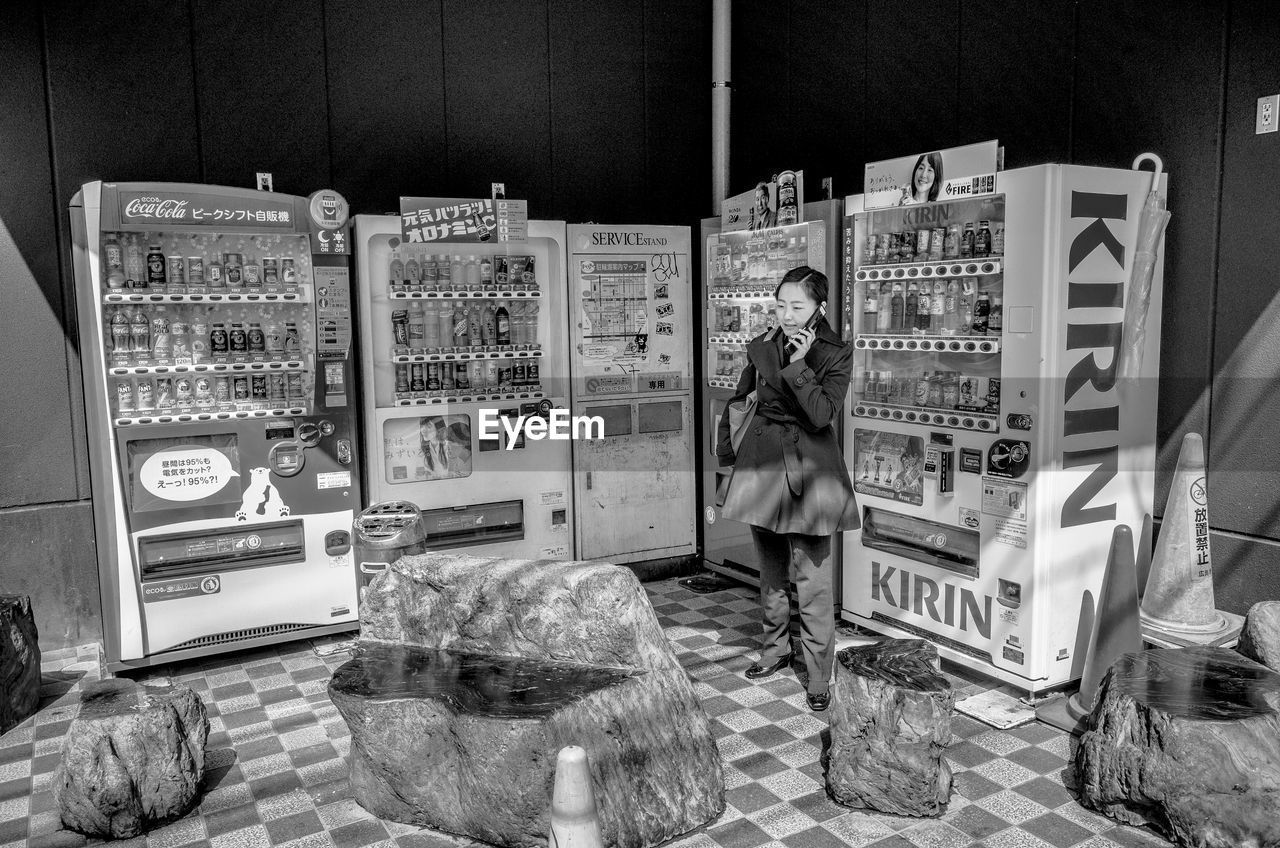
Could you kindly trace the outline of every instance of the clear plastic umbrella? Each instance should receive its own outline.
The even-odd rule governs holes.
[[[1158,189],[1163,167],[1160,157],[1152,153],[1144,153],[1136,158],[1132,167],[1138,171],[1143,161],[1152,161],[1154,169],[1151,187],[1140,215],[1132,269],[1125,304],[1119,376],[1123,384],[1137,380],[1142,367],[1153,276],[1159,248],[1164,231],[1171,216]]]

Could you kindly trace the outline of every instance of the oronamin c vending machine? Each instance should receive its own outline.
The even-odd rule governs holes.
[[[997,173],[992,194],[935,203],[871,210],[848,217],[846,337],[854,337],[856,359],[844,451],[862,510],[863,528],[844,534],[843,613],[856,622],[885,635],[930,638],[945,657],[1034,692],[1078,678],[1114,525],[1123,521],[1138,535],[1153,508],[1156,394],[1160,338],[1158,322],[1147,332],[1142,379],[1121,387],[1116,375],[1124,301],[1139,213],[1151,185],[1150,173],[1061,165],[1046,165]],[[1159,316],[1162,266],[1157,264],[1150,315]]]
[[[356,216],[355,222],[363,370],[369,383],[363,395],[369,501],[408,501],[422,510],[427,546],[487,555],[568,560],[574,556],[570,442],[510,435],[509,427],[568,407],[568,337],[565,301],[565,223],[529,220],[526,241],[406,242],[400,216]],[[499,439],[480,438],[486,419]]]
[[[81,188],[70,208],[98,560],[108,666],[133,667],[357,627],[357,582],[351,554],[351,524],[361,502],[356,426],[346,202],[334,191],[319,191],[310,198],[234,188],[188,184],[92,182]]]

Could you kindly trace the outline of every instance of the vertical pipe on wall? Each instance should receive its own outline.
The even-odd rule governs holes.
[[[730,136],[731,51],[730,46],[731,0],[713,0],[712,105],[712,182],[713,200],[712,215],[719,215],[722,201],[726,197],[729,176]]]

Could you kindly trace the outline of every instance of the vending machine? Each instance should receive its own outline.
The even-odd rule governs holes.
[[[696,476],[694,471],[693,324],[689,254],[690,234],[688,227],[570,225],[572,415],[589,437],[572,440],[578,555],[583,558],[623,563],[693,555],[696,551]]]
[[[365,451],[370,502],[407,501],[421,509],[427,547],[495,556],[562,559],[574,558],[571,457],[569,441],[547,437],[550,423],[568,418],[569,331],[566,326],[565,225],[561,222],[529,221],[525,242],[411,242],[404,240],[399,216],[357,216],[355,220],[362,366],[368,384],[364,395]]]
[[[356,441],[356,402],[346,202],[334,191],[319,191],[310,198],[207,185],[92,182],[77,192],[70,209],[97,550],[108,667],[117,670],[357,627],[357,581],[351,553],[351,525],[362,499]]]
[[[1151,185],[1151,173],[1049,164],[996,174],[992,195],[868,211],[848,217],[846,332],[855,339],[855,369],[844,451],[862,510],[862,530],[845,534],[843,615],[883,635],[928,638],[947,658],[1034,693],[1079,677],[1114,525],[1122,521],[1139,533],[1153,505],[1156,401],[1160,336],[1157,318],[1147,333],[1142,378],[1122,385],[1117,378],[1124,300],[1140,212]],[[1162,265],[1157,264],[1150,315],[1159,316]]]
[[[704,560],[708,569],[757,584],[760,567],[749,525],[722,517],[718,499],[729,480],[733,467],[720,467],[715,451],[718,423],[745,367],[747,342],[775,324],[774,293],[783,275],[792,268],[805,264],[828,275],[830,286],[827,320],[838,332],[842,326],[840,277],[842,205],[839,201],[820,201],[803,205],[802,223],[762,230],[743,230],[721,233],[719,218],[704,219],[702,228],[706,265],[700,300],[705,306],[702,347],[705,352],[705,389],[700,413],[703,424],[701,498]],[[836,598],[839,594],[840,568],[833,568]],[[833,561],[838,562],[841,546],[834,544]]]

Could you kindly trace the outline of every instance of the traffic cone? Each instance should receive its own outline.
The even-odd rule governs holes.
[[[1075,734],[1081,733],[1084,718],[1089,714],[1099,684],[1112,663],[1124,653],[1140,651],[1143,647],[1139,623],[1135,560],[1132,532],[1127,525],[1120,524],[1115,527],[1106,568],[1090,635],[1079,691],[1068,697],[1057,698],[1038,707],[1035,713],[1038,720]]]
[[[1216,610],[1209,538],[1208,492],[1202,437],[1196,433],[1186,433],[1182,443],[1160,533],[1142,598],[1141,620],[1148,633],[1173,639],[1180,644],[1209,643],[1232,627],[1226,616]]]
[[[592,782],[585,750],[577,746],[567,746],[558,753],[550,815],[549,848],[602,848],[602,840]]]

